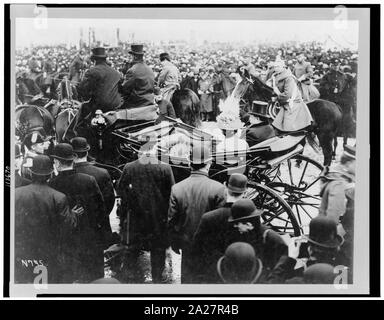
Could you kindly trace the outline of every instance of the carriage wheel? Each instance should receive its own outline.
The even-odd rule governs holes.
[[[299,236],[301,233],[300,227],[291,207],[289,205],[277,192],[266,186],[255,182],[249,182],[246,191],[245,197],[252,200],[258,209],[263,209],[263,213],[261,216],[261,222],[281,234],[290,234],[293,236]]]
[[[278,165],[273,174],[269,176],[271,180],[267,185],[272,189],[279,193],[282,197],[291,207],[299,223],[303,233],[308,233],[309,221],[317,215],[321,200],[320,193],[320,177],[324,167],[316,161],[306,156],[298,154],[283,162]]]

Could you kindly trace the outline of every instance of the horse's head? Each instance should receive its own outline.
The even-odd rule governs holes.
[[[200,113],[200,102],[199,98],[192,90],[188,89],[181,90],[176,90],[173,96],[172,101],[176,115],[176,117],[181,119],[185,123],[192,126],[197,127],[201,126]]]
[[[257,77],[250,75],[247,69],[242,66],[237,69],[237,73],[241,76],[242,80],[238,83],[235,89],[234,95],[238,97],[243,98],[251,102],[255,100],[259,100],[269,102],[274,94],[273,89],[265,84]]]

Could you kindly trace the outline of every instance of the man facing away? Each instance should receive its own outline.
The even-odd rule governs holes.
[[[181,283],[191,283],[194,281],[193,276],[193,267],[194,259],[192,249],[192,244],[193,236],[200,222],[201,217],[204,213],[225,205],[225,186],[216,181],[212,180],[207,176],[212,162],[210,151],[203,143],[198,143],[193,146],[190,159],[191,167],[191,176],[173,186],[170,198],[169,213],[168,212],[170,241],[173,250],[178,254],[182,249],[181,274]]]

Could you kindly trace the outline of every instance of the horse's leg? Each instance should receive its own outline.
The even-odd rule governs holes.
[[[336,152],[338,144],[337,137],[337,135],[335,135],[334,140],[333,151],[332,156],[332,160],[336,160]]]
[[[323,165],[326,166],[330,166],[332,161],[332,143],[333,139],[331,134],[328,132],[321,132],[323,133],[318,133],[319,142],[321,147],[322,147],[324,158]]]

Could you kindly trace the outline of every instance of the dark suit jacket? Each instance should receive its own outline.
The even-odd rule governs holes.
[[[93,165],[89,162],[75,163],[75,171],[79,173],[87,174],[95,178],[96,181],[103,196],[106,212],[106,216],[110,216],[109,215],[113,208],[115,203],[115,197],[114,190],[112,182],[110,175],[106,169],[100,168]]]
[[[72,218],[69,208],[66,196],[62,193],[55,190],[46,184],[38,183],[32,183],[28,185],[20,187],[15,190],[15,282],[20,283],[33,283],[33,279],[37,276],[33,272],[34,267],[39,264],[42,264],[49,267],[48,278],[48,283],[60,283],[66,280],[65,272],[69,270],[65,258],[67,241],[70,235]]]
[[[15,188],[21,187],[24,186],[28,185],[32,182],[30,180],[22,177],[16,172],[15,173]]]
[[[163,247],[167,247],[167,216],[171,189],[174,183],[174,179],[171,167],[167,164],[163,163],[152,157],[143,156],[136,161],[126,164],[118,185],[118,194],[122,197],[121,209],[122,215],[120,220],[124,221],[129,213],[130,220],[129,227],[129,239],[132,244],[138,245],[142,245],[148,249],[154,246]],[[124,224],[123,228],[127,228]]]
[[[190,177],[178,183],[173,186],[170,201],[169,213],[170,233],[172,239],[179,243],[173,243],[177,247],[190,246],[195,232],[200,222],[201,217],[204,213],[220,207],[225,204],[225,186],[211,179],[205,174],[198,172],[192,172]]]
[[[121,87],[121,92],[124,98],[124,108],[136,108],[155,104],[154,103],[154,89],[155,77],[153,72],[151,68],[147,66],[144,62],[138,61],[128,70],[126,74],[125,79]]]
[[[250,147],[275,136],[275,131],[273,127],[269,124],[264,122],[259,124],[254,124],[247,128],[246,131],[246,140],[248,144]]]
[[[50,186],[66,195],[71,209],[76,206],[84,208],[84,213],[78,216],[78,223],[73,236],[73,241],[75,256],[78,262],[76,266],[76,277],[82,281],[91,281],[103,276],[104,272],[103,252],[104,242],[104,236],[101,227],[104,221],[105,213],[103,198],[95,178],[87,174],[77,173],[73,170],[64,171],[50,181]]]
[[[90,104],[93,111],[100,109],[104,112],[115,110],[120,104],[121,106],[122,99],[118,90],[121,82],[121,78],[119,72],[108,66],[106,62],[103,62],[91,68],[85,73],[83,81],[79,84],[78,91],[81,97],[82,97],[86,100],[91,99]]]
[[[257,255],[261,260],[264,266],[264,271],[272,270],[282,255],[287,254],[287,247],[281,237],[275,232],[260,224],[259,219],[251,218],[247,221],[243,221],[243,223],[250,222],[254,225],[254,229],[242,234],[233,226],[237,223],[229,223],[228,220],[231,214],[231,203],[227,203],[223,207],[204,214],[194,237],[193,248],[197,276],[203,284],[205,282],[211,283],[220,282],[217,277],[216,268],[217,260],[224,255],[226,248],[231,244],[235,242],[245,242],[251,244],[254,248]]]

